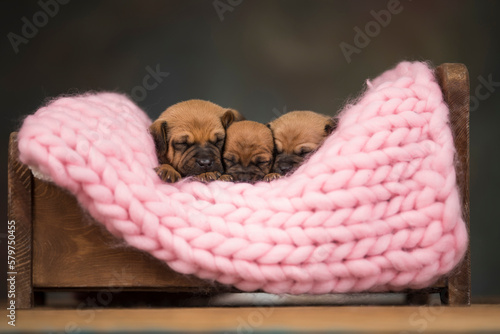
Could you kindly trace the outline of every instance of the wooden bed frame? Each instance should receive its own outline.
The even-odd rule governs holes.
[[[16,308],[33,308],[35,291],[98,291],[102,289],[115,289],[135,291],[209,292],[214,290],[221,291],[225,287],[190,276],[176,273],[165,264],[148,254],[126,246],[114,237],[82,210],[73,196],[57,186],[34,177],[29,168],[18,161],[16,133],[10,135],[8,170],[8,211],[9,221],[15,221],[16,231]],[[469,80],[467,68],[462,64],[448,64],[436,67],[436,73],[446,101],[450,107],[451,122],[457,154],[456,158],[457,180],[461,195],[463,217],[469,229]],[[449,305],[470,305],[470,245],[465,258],[449,277],[443,278],[429,289],[405,291],[409,303],[426,303],[429,293],[440,293],[442,302]]]

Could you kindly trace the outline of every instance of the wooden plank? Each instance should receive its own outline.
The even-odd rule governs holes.
[[[21,163],[18,159],[19,154],[17,144],[17,133],[11,133],[9,141],[8,162],[8,218],[9,222],[13,221],[15,225],[15,268],[8,268],[8,272],[16,272],[15,276],[15,294],[16,308],[20,309],[33,307],[32,272],[32,215],[31,208],[32,174],[28,167]]]
[[[123,241],[119,240],[81,209],[74,196],[51,183],[35,178],[33,194],[33,229],[34,241],[33,264],[33,284],[36,289],[64,288],[85,288],[91,290],[113,287],[119,287],[129,289],[146,289],[151,288],[176,291],[204,290],[209,289],[215,285],[192,276],[179,274],[170,269],[166,264],[146,253],[125,245]]]
[[[36,309],[19,312],[16,328],[9,328],[6,321],[0,322],[0,329],[16,330],[20,332],[38,331],[41,327],[47,332],[117,332],[209,332],[214,333],[237,332],[241,333],[298,332],[361,333],[373,332],[378,333],[496,333],[500,331],[500,305],[475,305],[471,307],[413,307],[409,306],[393,307],[382,306],[368,307],[287,307],[271,306],[231,308],[172,308],[150,309],[97,309],[64,310]]]
[[[95,290],[117,287],[127,290],[198,291],[208,292],[213,291],[228,291],[228,288],[202,280],[190,275],[183,275],[175,272],[162,262],[148,254],[127,246],[108,232],[79,206],[74,196],[51,183],[34,178],[33,207],[34,250],[33,255],[33,285],[38,290],[64,289],[71,290],[78,290],[82,289]],[[422,303],[421,295],[427,291],[414,291],[420,298],[418,303]],[[434,286],[444,286],[441,281]]]
[[[438,81],[442,89],[445,102],[448,104],[450,112],[450,121],[453,134],[456,151],[456,162],[457,182],[461,196],[462,206],[462,215],[467,227],[468,232],[470,237],[469,175],[469,105],[470,107],[469,78],[468,71],[465,65],[453,63],[446,63],[439,66],[436,70]],[[470,305],[471,293],[471,283],[470,242],[464,259],[448,278],[448,301],[450,305]]]

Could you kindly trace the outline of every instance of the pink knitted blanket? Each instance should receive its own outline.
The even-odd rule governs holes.
[[[178,272],[218,281],[248,291],[259,289],[273,293],[322,293],[396,290],[426,287],[452,269],[461,259],[467,247],[467,231],[462,219],[454,167],[454,144],[448,122],[448,110],[432,71],[425,64],[404,62],[371,81],[356,104],[348,106],[341,114],[338,128],[309,160],[291,176],[268,183],[251,184],[215,182],[208,184],[187,180],[174,184],[162,183],[153,170],[157,163],[153,141],[147,131],[151,119],[126,97],[115,93],[102,93],[58,98],[26,118],[18,136],[21,161],[75,195],[83,207],[110,231],[134,247],[152,254]]]

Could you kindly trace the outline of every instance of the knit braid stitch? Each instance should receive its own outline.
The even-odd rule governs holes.
[[[468,237],[461,213],[454,166],[454,144],[448,122],[448,110],[431,69],[423,63],[404,62],[371,81],[356,104],[346,107],[341,115],[338,127],[319,150],[291,176],[270,183],[240,184],[217,182],[206,184],[187,180],[172,184],[162,183],[153,170],[157,163],[153,140],[146,130],[151,122],[143,111],[124,96],[111,92],[59,98],[26,118],[18,136],[21,161],[70,191],[90,214],[116,236],[124,239],[129,245],[150,253],[178,272],[233,285],[245,291],[260,289],[273,293],[322,293],[396,290],[426,287],[457,265],[465,253]]]

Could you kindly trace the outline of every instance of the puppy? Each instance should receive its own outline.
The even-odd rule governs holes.
[[[274,146],[272,134],[270,130],[266,125],[252,121],[242,121],[234,123],[227,129],[225,145],[223,153],[223,160],[225,168],[225,175],[221,176],[220,180],[227,181],[254,182],[262,180],[270,181],[276,177],[270,173],[272,167]]]
[[[322,144],[325,139],[336,127],[336,121],[328,116],[310,111],[292,111],[269,123],[268,126],[272,131],[275,145],[275,160],[273,166],[272,171],[281,175],[286,175],[291,173],[313,152]]]
[[[225,138],[225,131],[232,122],[244,119],[236,110],[224,108],[211,102],[200,100],[190,100],[181,102],[167,108],[150,127],[149,131],[154,139],[159,165],[155,170],[162,180],[168,182],[175,182],[184,177],[192,176],[201,181],[210,181],[218,178],[223,172],[223,166],[221,160],[221,154]]]

